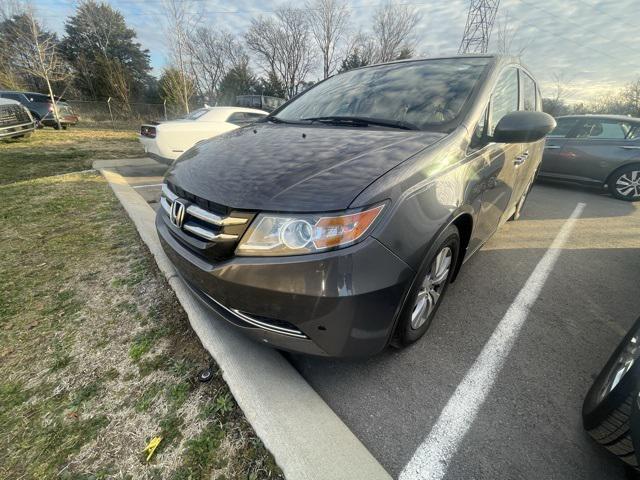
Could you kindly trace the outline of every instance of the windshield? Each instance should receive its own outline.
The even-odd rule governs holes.
[[[397,63],[353,70],[333,77],[306,92],[277,113],[276,118],[285,121],[297,121],[319,117],[354,117],[373,118],[417,126],[422,129],[436,128],[448,124],[457,118],[489,61],[488,58],[461,58],[455,59],[439,59]]]

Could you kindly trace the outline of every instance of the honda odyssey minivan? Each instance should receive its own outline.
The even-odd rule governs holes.
[[[325,356],[358,356],[375,354],[391,343],[402,346],[415,342],[427,331],[449,286],[466,260],[483,245],[503,222],[519,217],[541,161],[545,135],[555,127],[553,118],[541,112],[541,95],[533,75],[514,58],[491,56],[465,56],[401,61],[359,68],[331,77],[281,106],[260,122],[197,144],[172,165],[166,176],[156,226],[165,251],[191,289],[221,317],[259,341],[281,349]]]

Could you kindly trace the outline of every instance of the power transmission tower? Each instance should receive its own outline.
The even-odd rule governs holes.
[[[471,0],[468,13],[465,29],[458,53],[461,54],[486,53],[488,49],[489,40],[498,8],[500,0]]]

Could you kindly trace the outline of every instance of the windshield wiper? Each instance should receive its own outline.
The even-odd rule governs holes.
[[[400,121],[366,117],[344,116],[325,116],[321,117],[311,117],[300,119],[313,122],[314,121],[334,125],[346,125],[361,126],[365,127],[371,125],[376,125],[407,130],[419,130],[417,126],[407,122]]]
[[[309,122],[298,121],[288,120],[284,120],[276,116],[272,115],[268,115],[258,121],[263,122],[268,122],[284,124],[308,124]]]

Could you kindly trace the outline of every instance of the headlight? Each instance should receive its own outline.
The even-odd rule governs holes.
[[[347,246],[357,241],[368,231],[382,210],[385,205],[380,205],[360,212],[337,215],[309,214],[259,214],[243,237],[236,250],[236,254],[250,256],[258,255],[263,256],[293,255],[319,252]]]

